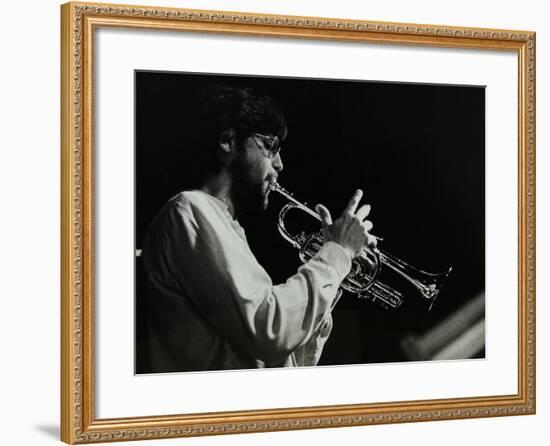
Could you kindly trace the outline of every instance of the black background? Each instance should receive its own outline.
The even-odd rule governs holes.
[[[215,84],[257,88],[273,97],[283,109],[290,131],[281,151],[284,169],[279,178],[280,183],[302,201],[325,204],[337,218],[357,187],[365,190],[364,201],[372,205],[373,233],[384,237],[381,247],[413,265],[433,272],[454,268],[431,311],[426,311],[414,294],[408,295],[406,304],[398,310],[385,310],[374,304],[356,299],[352,294],[344,293],[333,313],[335,327],[325,347],[320,365],[404,361],[399,341],[409,333],[421,334],[484,289],[485,265],[484,233],[485,229],[485,88],[478,86],[453,86],[352,81],[148,72],[138,71],[136,75],[135,141],[136,153],[136,247],[140,248],[148,223],[168,198],[183,189],[196,187],[195,157],[199,149],[194,132],[199,109],[205,90]],[[280,237],[276,224],[278,212],[285,201],[272,193],[268,210],[250,221],[242,221],[252,250],[276,283],[286,280],[300,265],[296,250]],[[139,267],[136,285],[137,342],[141,337],[139,295],[143,292]]]

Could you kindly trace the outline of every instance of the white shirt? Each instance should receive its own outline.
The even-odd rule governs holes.
[[[203,191],[185,191],[172,198],[154,219],[144,242],[142,258],[148,284],[148,295],[146,313],[148,324],[147,344],[153,372],[254,368],[281,366],[308,366],[317,364],[332,327],[331,311],[340,295],[339,286],[352,267],[350,257],[340,245],[334,242],[326,242],[316,256],[302,266],[285,283],[274,285],[249,248],[243,228],[234,220],[223,202]]]

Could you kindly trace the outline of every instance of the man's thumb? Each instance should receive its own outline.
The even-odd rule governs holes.
[[[323,224],[325,226],[329,226],[332,224],[332,220],[331,215],[329,211],[324,205],[318,204],[315,208],[317,212],[320,216]]]

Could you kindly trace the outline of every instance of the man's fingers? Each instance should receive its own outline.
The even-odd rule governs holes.
[[[361,221],[362,221],[369,215],[371,208],[371,207],[369,204],[365,204],[364,206],[363,204],[355,214],[356,217]]]
[[[352,197],[345,210],[345,214],[346,212],[352,215],[354,214],[361,199],[363,195],[363,191],[361,189],[357,189]]]
[[[331,215],[329,211],[324,205],[318,204],[316,207],[316,211],[320,216],[324,226],[328,226],[332,225],[332,219]]]
[[[370,220],[366,220],[362,222],[363,226],[366,231],[369,231],[373,229],[373,224]]]
[[[376,237],[369,233],[367,233],[367,244],[368,248],[373,249],[377,247],[377,241]]]

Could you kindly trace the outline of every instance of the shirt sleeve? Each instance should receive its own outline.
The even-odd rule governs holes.
[[[318,328],[310,339],[294,351],[292,355],[293,364],[296,366],[314,366],[318,364],[325,344],[329,337],[333,326],[333,321],[331,313],[328,313],[323,320]],[[336,297],[331,307],[334,308],[336,303],[342,295],[342,290],[338,289]]]
[[[310,365],[311,360],[317,361],[332,324],[330,312],[337,296],[340,283],[350,270],[351,258],[339,244],[328,241],[311,260],[301,266],[295,274],[282,284],[274,285],[267,273],[257,261],[246,242],[238,233],[228,220],[199,207],[187,206],[174,206],[168,213],[166,221],[149,240],[149,246],[144,246],[145,250],[153,250],[159,254],[150,257],[148,268],[153,276],[153,282],[178,289],[191,300],[199,312],[225,337],[253,356],[269,365],[282,362],[298,349],[306,345],[313,346],[317,353],[299,361],[300,365]]]

